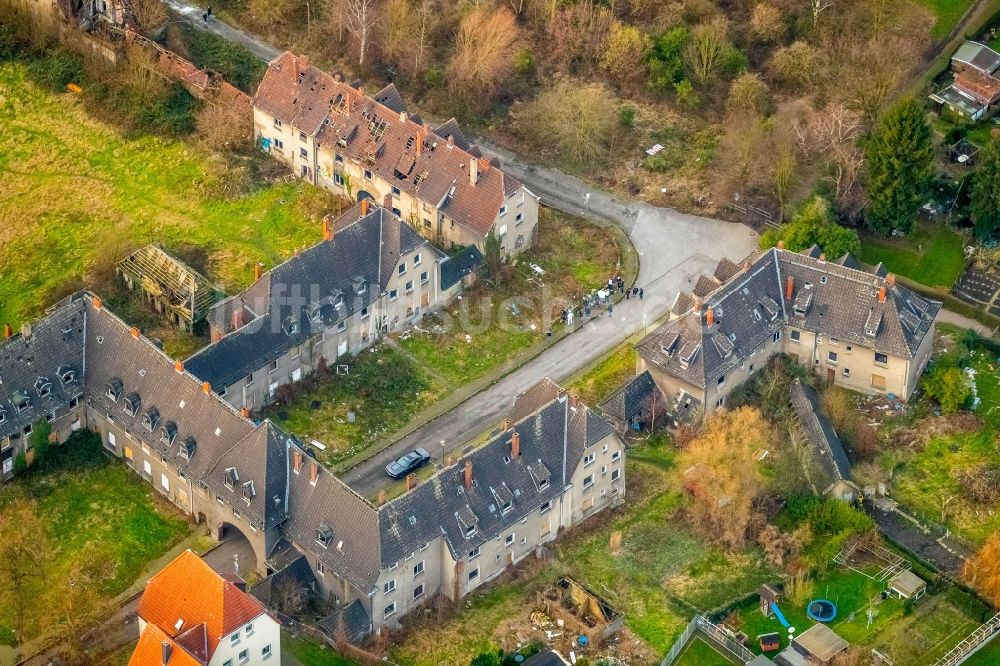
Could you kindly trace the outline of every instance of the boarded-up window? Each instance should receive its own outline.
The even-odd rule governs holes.
[[[540,536],[542,537],[546,536],[550,533],[551,529],[551,521],[546,521],[541,525],[540,532]]]
[[[126,446],[124,448],[124,457],[129,460],[133,460],[133,452],[131,448],[132,447]]]
[[[590,496],[583,499],[583,508],[585,511],[593,508],[594,504],[594,500],[593,496]]]
[[[886,390],[886,380],[885,376],[873,374],[871,379],[871,383],[872,387],[881,390]]]

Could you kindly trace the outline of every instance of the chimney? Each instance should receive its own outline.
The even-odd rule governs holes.
[[[368,215],[369,205],[369,199],[365,196],[360,203],[360,214],[362,218]]]
[[[419,158],[422,154],[422,150],[425,133],[421,130],[418,130],[416,134],[415,140],[416,156]]]
[[[878,293],[878,302],[880,303],[884,303],[886,298],[886,289],[884,286],[879,288]]]
[[[484,173],[488,171],[490,167],[490,161],[484,157],[480,157],[478,161],[478,167],[480,172]]]
[[[260,280],[262,276],[262,264],[258,261],[254,266],[254,280],[255,282]]]
[[[331,223],[328,216],[322,220],[323,238],[324,241],[332,241],[334,237],[333,230]]]
[[[514,431],[511,437],[511,457],[514,459],[518,459],[520,456],[520,435],[518,431]]]
[[[317,462],[314,460],[310,462],[310,483],[315,485],[317,481],[319,473],[319,467]]]
[[[293,466],[293,470],[296,474],[300,471],[303,457],[303,455],[301,451],[297,449],[293,451],[292,460]]]
[[[696,315],[700,316],[702,312],[703,303],[701,297],[696,296],[694,299],[693,310]]]
[[[208,382],[203,382],[202,385],[202,389],[205,394],[210,394],[211,392],[211,384]]]
[[[297,59],[297,75],[302,76],[309,67],[310,63],[308,56],[299,56]]]
[[[393,201],[391,193],[387,193],[383,199],[383,208],[387,211],[392,211],[393,206],[392,205]]]
[[[344,92],[345,100],[345,110],[346,114],[350,114],[352,110],[352,95],[350,91]]]
[[[93,305],[96,310],[101,310],[103,306],[103,301],[99,296],[94,296],[92,300]]]
[[[430,127],[429,123],[425,122],[423,124],[423,132],[425,136],[429,135],[430,131]]]
[[[472,486],[473,479],[472,472],[472,464],[471,460],[467,460],[465,464],[464,477],[464,485],[467,490],[471,490]]]
[[[241,305],[239,308],[233,311],[232,316],[232,327],[233,331],[239,330],[243,326],[244,322],[244,311]]]
[[[777,249],[781,249],[782,250],[785,248],[785,244],[783,240],[779,240],[777,243]]]
[[[407,121],[408,117],[407,112],[405,111],[400,111],[399,114],[399,120],[401,123],[405,123]]]
[[[416,473],[409,473],[406,478],[406,491],[408,492],[412,490],[416,487],[417,483]]]
[[[240,409],[240,416],[245,419],[249,419],[250,414],[250,410],[246,407],[244,407]]]
[[[365,97],[366,93],[365,88],[363,85],[358,87],[358,91],[361,97]]]
[[[12,327],[10,323],[5,323],[3,328],[4,334],[4,339],[10,339],[13,335],[13,331]]]
[[[385,504],[387,498],[385,490],[382,490],[378,493],[376,506],[380,507]]]
[[[454,145],[454,135],[450,134],[448,134],[447,139],[447,143],[449,147],[453,147]]]
[[[478,171],[479,164],[478,159],[474,157],[470,157],[469,172],[470,184],[474,186],[477,184],[479,177],[479,169]]]
[[[140,334],[140,330],[136,327],[132,327],[130,332],[132,337],[138,339]]]
[[[706,327],[711,328],[714,322],[714,312],[713,308],[709,307],[706,313]]]
[[[895,286],[896,281],[896,277],[893,273],[888,273],[885,279],[885,284],[889,287]]]
[[[168,663],[172,654],[172,649],[171,645],[169,641],[163,641],[161,645],[161,660],[162,666],[167,666]]]
[[[826,255],[825,253],[821,253],[819,257],[819,262],[821,263],[825,263],[826,261]]]
[[[578,396],[575,394],[569,394],[569,399],[570,407],[575,409],[578,405]]]
[[[175,361],[174,365],[175,371],[179,373],[183,373],[184,371],[184,364],[180,361]]]
[[[456,463],[457,461],[454,455],[450,455],[447,460],[446,466],[449,467],[453,467]]]
[[[793,296],[794,290],[794,279],[792,276],[788,276],[786,280],[785,300],[791,301]]]
[[[751,266],[751,263],[749,259],[745,259],[742,265],[742,270],[745,272],[749,270]]]
[[[502,430],[504,432],[509,431],[513,425],[513,421],[511,418],[507,418],[503,421]]]

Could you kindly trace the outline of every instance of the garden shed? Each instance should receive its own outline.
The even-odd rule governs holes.
[[[902,570],[890,579],[888,587],[889,591],[896,594],[900,599],[918,599],[925,594],[927,587],[927,582],[909,570]]]

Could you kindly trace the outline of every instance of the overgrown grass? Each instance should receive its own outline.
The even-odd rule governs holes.
[[[889,271],[909,278],[927,286],[950,288],[958,278],[965,264],[963,249],[964,245],[962,237],[949,229],[942,223],[928,223],[920,222],[915,225],[911,234],[903,238],[887,238],[865,234],[862,238],[861,260],[871,264],[884,263]]]
[[[931,35],[933,39],[940,40],[947,36],[954,27],[971,4],[973,0],[920,0],[920,3],[932,11],[936,19]]]
[[[84,284],[94,284],[129,247],[156,241],[167,245],[185,243],[203,245],[208,251],[207,274],[229,292],[244,287],[252,280],[252,265],[260,260],[270,267],[320,238],[319,220],[332,204],[329,194],[301,183],[264,187],[246,196],[229,200],[219,195],[219,181],[227,167],[223,160],[182,142],[147,136],[126,139],[114,128],[93,119],[73,95],[50,93],[29,82],[23,65],[0,63],[0,177],[4,182],[0,192],[0,320],[16,324],[39,314],[55,296]]]
[[[978,652],[963,663],[967,666],[993,666],[1000,663],[1000,638],[995,638]]]
[[[569,383],[568,389],[579,397],[585,404],[595,405],[607,396],[624,382],[635,375],[636,361],[637,356],[634,346],[638,336],[630,339],[575,377]]]
[[[356,454],[379,439],[405,425],[414,414],[437,399],[441,388],[407,357],[389,346],[378,346],[375,351],[367,351],[348,362],[349,374],[338,376],[332,373],[322,376],[316,375],[296,388],[306,389],[296,393],[289,403],[272,406],[266,412],[286,429],[308,441],[315,439],[327,446],[326,451],[316,451],[327,464],[334,464]],[[354,422],[349,421],[348,412],[354,412]]]
[[[268,64],[259,58],[244,46],[213,34],[187,25],[182,25],[180,31],[190,59],[199,68],[217,71],[228,82],[251,95],[255,93]]]
[[[625,253],[613,231],[543,206],[539,212],[538,245],[518,258],[500,283],[491,286],[484,278],[440,315],[426,318],[409,338],[401,341],[402,346],[420,362],[455,385],[461,385],[484,376],[545,340],[549,325],[557,332],[561,326],[560,314],[563,307],[579,305],[581,296],[603,285],[615,272],[618,261]],[[539,277],[528,266],[533,263],[541,267],[546,273]]]
[[[283,630],[281,636],[281,649],[283,654],[291,655],[302,666],[356,666],[355,662],[345,659],[337,654],[331,649],[319,646],[303,639],[292,636]]]
[[[100,452],[100,442],[92,443],[97,450],[87,458],[66,459],[66,448],[80,445],[83,439],[72,439],[65,444],[50,449],[52,472],[30,474],[0,488],[0,509],[19,499],[34,500],[50,546],[45,556],[46,593],[33,604],[32,618],[40,629],[45,627],[45,611],[67,581],[68,574],[74,567],[97,561],[108,565],[108,575],[99,582],[98,591],[103,598],[109,599],[127,589],[141,573],[147,563],[163,554],[189,531],[188,525],[180,513],[154,495],[152,488],[140,480],[123,465],[114,463]],[[0,604],[0,627],[11,627],[14,621],[12,609]],[[93,437],[88,432],[79,437]]]
[[[732,662],[724,657],[700,637],[695,637],[688,645],[679,659],[675,662],[676,666],[731,666]]]

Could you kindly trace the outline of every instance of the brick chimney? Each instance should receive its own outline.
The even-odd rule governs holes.
[[[895,286],[896,281],[896,277],[893,273],[888,273],[885,279],[885,284],[889,287]]]
[[[779,240],[777,243],[776,247],[783,250],[785,247],[785,243],[783,240]]]
[[[260,280],[262,276],[263,270],[262,264],[258,261],[254,266],[254,280],[255,282]]]
[[[742,270],[745,272],[749,270],[751,266],[751,263],[749,259],[745,259],[742,265]]]
[[[515,430],[512,434],[510,443],[511,445],[511,457],[514,459],[518,459],[520,456],[520,433]]]
[[[450,455],[447,459],[446,467],[453,467],[456,463],[457,461],[455,456],[454,455]]]
[[[423,143],[425,134],[422,130],[418,130],[415,137],[415,148],[416,156],[419,158],[422,154]]]
[[[360,214],[362,218],[368,215],[369,207],[369,199],[366,197],[361,200],[360,205]]]
[[[233,311],[232,316],[232,327],[233,331],[239,330],[245,323],[244,318],[244,311],[241,305],[239,308]]]
[[[478,160],[478,166],[480,173],[484,173],[488,171],[490,167],[490,161],[484,157],[480,157]]]
[[[706,321],[705,321],[707,328],[711,328],[714,323],[714,311],[712,307],[708,307],[706,314]]]
[[[103,306],[103,301],[99,296],[94,296],[92,300],[93,306],[96,310],[101,310]]]
[[[454,135],[450,134],[447,137],[447,143],[449,147],[453,147],[454,145]]]
[[[358,87],[358,91],[361,97],[365,97],[366,95],[366,90],[364,86],[363,85]]]
[[[387,211],[391,211],[393,207],[393,202],[392,195],[393,194],[389,193],[384,196],[383,201],[383,208]]]
[[[319,474],[319,467],[317,462],[314,460],[310,462],[310,483],[314,485],[316,484]]]
[[[202,389],[205,394],[210,394],[211,392],[211,384],[208,382],[203,382],[202,385]]]
[[[334,237],[332,225],[329,219],[329,216],[323,218],[322,225],[322,232],[324,241],[332,241]]]
[[[299,473],[302,464],[303,456],[302,452],[299,450],[294,450],[292,457],[293,470],[295,473]]]
[[[4,335],[4,339],[10,339],[13,335],[13,331],[12,327],[10,323],[5,323],[3,329]]]
[[[140,335],[140,329],[136,327],[132,327],[130,331],[132,337],[138,339]]]
[[[792,276],[788,276],[786,280],[786,284],[785,295],[786,300],[791,301],[793,296],[794,290],[794,279]]]
[[[416,473],[409,473],[406,478],[406,488],[407,492],[411,491],[416,487],[417,483]]]
[[[826,261],[826,255],[825,253],[821,253],[819,257],[819,262],[821,263],[825,263]]]
[[[465,464],[464,475],[464,485],[467,490],[471,490],[473,481],[472,466],[471,460],[467,460]]]
[[[502,431],[504,432],[508,431],[512,428],[513,424],[513,420],[508,417],[503,422],[502,427]]]
[[[350,114],[352,110],[352,95],[350,91],[344,92],[345,100],[345,110],[346,114]]]
[[[245,419],[249,419],[250,415],[250,410],[246,407],[242,407],[240,410],[240,416]]]
[[[175,361],[174,365],[175,371],[179,373],[183,373],[184,371],[184,366],[183,362],[179,361]]]
[[[884,303],[886,299],[886,287],[883,286],[878,289],[878,303]]]
[[[479,162],[477,158],[471,156],[469,166],[469,170],[470,184],[474,186],[478,183],[479,177]]]
[[[697,296],[694,299],[693,310],[696,315],[700,317],[702,313],[703,302],[701,298]]]
[[[569,403],[571,408],[577,408],[578,404],[578,396],[575,394],[569,394]]]
[[[376,506],[380,507],[385,504],[387,498],[385,489],[378,492]]]

